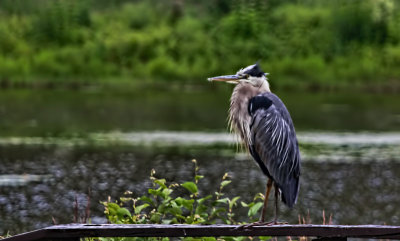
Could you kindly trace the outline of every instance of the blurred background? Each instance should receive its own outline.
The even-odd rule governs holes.
[[[346,1],[338,0],[326,2],[314,0],[257,1],[242,1],[212,0],[199,2],[190,0],[150,1],[101,0],[67,1],[22,1],[2,0],[1,5],[0,45],[1,49],[1,82],[3,87],[14,86],[79,87],[89,85],[103,86],[110,85],[124,88],[127,84],[152,83],[171,85],[171,82],[180,84],[200,84],[206,76],[231,72],[258,61],[273,80],[273,89],[287,89],[326,90],[349,88],[365,89],[376,92],[383,91],[399,91],[400,35],[400,17],[398,2],[391,0],[363,1]]]
[[[271,88],[286,104],[295,123],[303,159],[302,184],[298,204],[291,210],[281,207],[282,219],[296,224],[299,216],[310,216],[313,223],[322,223],[322,211],[331,216],[335,224],[387,224],[400,225],[400,211],[396,206],[400,201],[400,4],[394,0],[337,0],[333,1],[311,0],[205,0],[136,1],[117,0],[0,0],[0,235],[8,233],[14,234],[59,223],[73,222],[75,198],[84,212],[90,192],[91,223],[106,223],[101,201],[118,198],[127,190],[140,194],[150,186],[149,175],[153,167],[161,177],[178,182],[190,179],[193,175],[193,158],[197,159],[204,179],[202,195],[213,193],[224,173],[229,172],[232,182],[226,193],[250,201],[257,192],[263,192],[266,180],[248,155],[237,151],[233,137],[227,132],[226,119],[232,86],[207,82],[206,77],[235,73],[238,69],[258,62],[269,77]]]

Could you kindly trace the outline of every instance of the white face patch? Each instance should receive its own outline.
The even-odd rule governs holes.
[[[269,90],[269,85],[268,80],[265,76],[259,77],[255,77],[251,76],[246,79],[239,80],[242,82],[245,82],[254,86],[255,87],[259,87],[265,85]]]

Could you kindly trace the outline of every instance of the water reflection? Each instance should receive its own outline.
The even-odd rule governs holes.
[[[46,179],[41,182],[30,182],[23,186],[0,186],[0,234],[8,230],[17,233],[51,225],[53,219],[58,223],[70,223],[73,219],[73,205],[76,196],[82,213],[86,206],[88,189],[91,189],[91,200],[92,222],[105,222],[103,210],[98,201],[107,200],[108,196],[115,198],[130,190],[140,195],[150,186],[149,174],[151,169],[155,168],[159,176],[175,182],[190,180],[193,175],[192,159],[196,158],[201,168],[200,173],[205,176],[200,185],[203,194],[214,192],[217,188],[219,181],[226,171],[231,175],[232,181],[226,191],[231,197],[240,195],[244,201],[249,201],[256,193],[264,191],[266,181],[256,165],[248,157],[235,154],[235,148],[224,146],[202,146],[181,148],[177,146],[163,147],[150,147],[116,146],[107,147],[101,146],[83,146],[3,145],[0,148],[1,159],[0,174],[19,174],[50,175],[52,179]],[[322,211],[333,216],[333,222],[343,224],[387,224],[400,225],[400,210],[396,207],[400,200],[400,163],[396,161],[383,162],[374,160],[364,161],[358,160],[329,162],[315,161],[305,156],[302,172],[302,184],[298,204],[291,210],[281,207],[281,218],[292,223],[298,223],[298,215],[306,215],[309,211],[312,223],[322,223]],[[239,212],[244,220],[246,216],[243,212]],[[270,207],[269,214],[274,213]]]
[[[131,89],[124,92],[97,91],[35,90],[3,90],[0,96],[0,117],[0,126],[1,136],[66,136],[85,135],[96,132],[108,132],[118,130],[123,132],[153,130],[198,131],[226,131],[226,120],[232,86],[220,86],[220,88],[205,83],[208,88],[201,86],[188,90],[177,89],[168,91],[145,88]],[[400,131],[400,99],[398,95],[382,94],[348,93],[320,93],[300,92],[296,93],[284,91],[277,93],[288,107],[295,124],[297,130],[307,130],[362,131],[366,130],[375,131]]]
[[[6,174],[4,175],[0,175],[0,186],[22,186],[26,185],[30,183],[37,183],[44,182],[52,177],[50,176],[52,175],[40,175],[24,174],[20,175],[12,174]]]

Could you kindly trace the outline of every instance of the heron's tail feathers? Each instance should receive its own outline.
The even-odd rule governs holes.
[[[297,199],[299,191],[300,184],[299,182],[299,178],[297,177],[298,178],[294,178],[288,183],[287,184],[280,187],[282,194],[282,202],[288,206],[290,208],[292,208],[297,201]]]

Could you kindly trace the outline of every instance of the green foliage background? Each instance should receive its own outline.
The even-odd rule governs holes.
[[[274,88],[296,88],[300,87],[313,88],[367,87],[384,86],[390,89],[400,86],[400,3],[393,0],[337,0],[333,1],[313,0],[216,0],[212,1],[178,0],[165,1],[155,0],[140,1],[112,0],[1,0],[0,5],[0,80],[3,86],[14,85],[32,86],[44,84],[54,86],[68,84],[110,84],[123,86],[128,83],[167,82],[173,81],[189,83],[204,81],[207,76],[233,73],[240,68],[258,61],[274,81]]]

